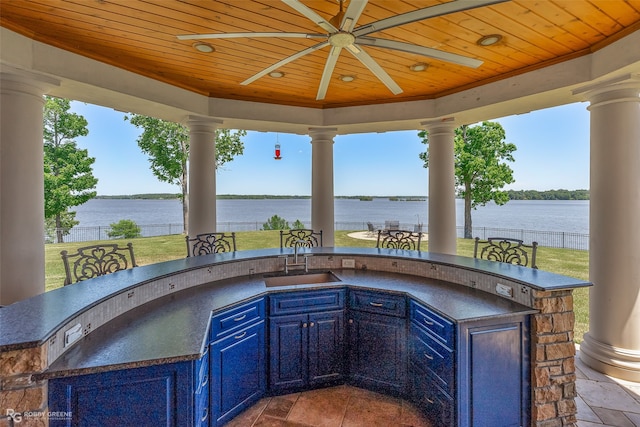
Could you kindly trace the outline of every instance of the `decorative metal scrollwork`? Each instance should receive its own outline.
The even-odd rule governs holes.
[[[420,246],[422,235],[422,233],[420,233],[402,230],[379,230],[378,233],[377,248],[382,248],[406,250],[420,250]]]
[[[188,256],[195,256],[219,253],[236,251],[235,232],[230,234],[220,233],[205,233],[199,234],[195,237],[190,239],[188,235],[186,238],[187,242]]]
[[[65,280],[65,285],[75,282],[81,281],[123,270],[136,266],[133,251],[132,244],[128,243],[126,247],[121,247],[116,244],[102,244],[78,248],[77,252],[73,254],[69,254],[66,250],[61,252],[65,268],[66,277]]]
[[[537,247],[537,242],[533,242],[532,245],[526,245],[522,240],[506,238],[488,238],[485,242],[476,237],[475,242],[474,257],[487,260],[508,263],[523,266],[529,266],[532,268],[537,268],[535,260]]]
[[[322,246],[322,231],[315,232],[311,229],[293,229],[289,230],[280,230],[281,240],[281,248],[288,247],[306,247],[308,248]]]

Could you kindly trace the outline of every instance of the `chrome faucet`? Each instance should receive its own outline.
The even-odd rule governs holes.
[[[305,240],[299,239],[295,241],[294,248],[294,264],[297,265],[298,263],[298,251],[300,247],[304,247],[306,244]]]

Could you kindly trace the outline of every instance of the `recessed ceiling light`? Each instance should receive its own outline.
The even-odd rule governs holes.
[[[427,69],[428,65],[425,63],[417,63],[410,66],[410,70],[415,72],[419,72],[424,71]]]
[[[269,76],[273,78],[282,78],[285,74],[283,72],[277,71],[273,71],[269,73]]]
[[[193,47],[197,50],[204,53],[211,53],[215,51],[215,48],[211,45],[207,43],[199,42],[193,43]]]
[[[478,45],[485,46],[490,46],[499,42],[502,38],[502,36],[498,34],[491,34],[493,35],[489,35],[481,37],[477,42]]]
[[[344,82],[351,82],[355,80],[355,77],[351,75],[342,75],[341,77],[340,75],[340,80]]]

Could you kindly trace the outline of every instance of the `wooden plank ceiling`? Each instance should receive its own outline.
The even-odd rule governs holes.
[[[483,64],[476,69],[414,54],[367,46],[363,48],[397,83],[404,91],[396,96],[344,48],[339,57],[324,100],[315,100],[329,48],[325,47],[278,68],[285,77],[274,78],[267,75],[246,86],[240,83],[274,63],[318,43],[319,39],[289,38],[243,38],[202,40],[216,49],[211,53],[202,53],[193,48],[194,40],[177,40],[176,35],[187,34],[239,32],[286,32],[327,33],[323,29],[280,0],[3,0],[0,9],[0,25],[38,41],[201,94],[215,97],[320,108],[393,102],[434,98],[593,52],[629,33],[640,30],[640,0],[515,0],[429,19],[374,33],[369,36],[412,43],[481,60]],[[355,28],[381,19],[445,2],[438,0],[369,0]],[[339,12],[338,0],[301,0],[302,3],[327,20]],[[493,46],[482,46],[476,43],[482,36],[497,34],[503,38]],[[415,63],[427,64],[426,71],[414,72],[409,69]],[[354,76],[353,82],[343,82],[339,76]]]

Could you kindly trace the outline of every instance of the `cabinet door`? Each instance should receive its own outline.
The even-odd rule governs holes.
[[[353,311],[349,314],[350,376],[355,383],[398,394],[404,392],[406,372],[406,332],[405,319],[363,312]]]
[[[316,313],[309,316],[309,383],[313,386],[320,384],[335,382],[342,379],[344,370],[343,366],[344,360],[344,310],[321,313]]]
[[[460,335],[463,339],[459,352],[460,368],[458,373],[460,377],[459,386],[460,426],[495,426],[499,427],[529,425],[529,368],[527,332],[527,320],[521,321],[486,324],[480,323],[462,327]]]
[[[300,388],[307,384],[308,362],[308,314],[298,314],[296,315],[278,316],[270,318],[269,357],[270,368],[269,381],[269,387],[273,390],[296,388]]]
[[[265,391],[265,326],[263,320],[256,324],[212,344],[210,353],[211,363],[211,399],[212,426],[221,425],[232,418],[262,396]]]
[[[194,408],[194,361],[131,369],[49,380],[49,411],[69,411],[73,417],[69,420],[50,420],[50,426],[125,426],[129,425],[178,426],[192,425]]]

